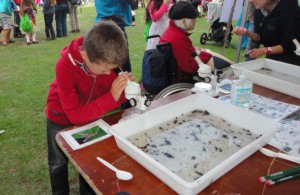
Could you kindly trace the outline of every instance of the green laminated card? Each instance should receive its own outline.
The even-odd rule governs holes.
[[[60,132],[61,135],[72,148],[74,150],[87,146],[107,138],[111,136],[108,132],[108,130],[110,126],[105,122],[101,119],[98,120],[85,126],[84,126],[70,130]]]

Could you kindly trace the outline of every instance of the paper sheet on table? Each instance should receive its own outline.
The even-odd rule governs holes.
[[[298,112],[293,113],[289,116],[279,122],[282,124],[282,128],[278,131],[270,141],[269,144],[291,155],[298,157],[300,157],[300,110],[296,111]]]
[[[282,125],[281,129],[278,131],[270,141],[269,144],[293,156],[300,157],[300,107],[296,105],[286,103],[270,99],[254,94],[253,93],[249,110],[263,115],[274,119],[280,122]],[[230,94],[225,96],[219,97],[219,99],[226,102],[230,102]]]
[[[263,96],[252,94],[250,106],[249,110],[253,111],[260,114],[270,117],[278,121],[279,121],[298,110],[300,108],[299,106],[278,101],[263,97]],[[230,95],[225,95],[227,96],[223,96],[219,97],[219,99],[226,102],[230,102]]]

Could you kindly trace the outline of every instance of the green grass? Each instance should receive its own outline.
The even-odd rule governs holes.
[[[46,126],[45,116],[44,112],[47,94],[50,82],[54,79],[54,70],[55,64],[60,54],[60,50],[65,46],[73,39],[79,36],[79,34],[70,34],[64,38],[58,38],[54,41],[46,41],[45,38],[42,10],[39,7],[37,18],[37,25],[39,29],[37,36],[40,44],[27,46],[25,39],[16,39],[16,43],[10,44],[6,47],[0,47],[0,129],[4,129],[5,133],[0,136],[0,194],[51,194],[50,184],[47,161]],[[127,28],[127,32],[129,40],[130,54],[133,72],[137,80],[140,78],[142,57],[146,47],[146,43],[143,39],[144,22],[143,18],[144,10],[140,8],[136,12],[136,26]],[[94,24],[95,11],[94,7],[83,7],[79,17],[82,34]],[[196,28],[190,37],[196,46],[200,46],[199,39],[201,33],[208,31],[208,24],[205,18],[199,18],[197,22]],[[72,165],[70,165],[70,172],[71,194],[78,194],[78,183],[77,178],[78,174]],[[221,54],[222,50],[221,45],[214,42],[209,42],[205,47]],[[234,60],[236,50],[230,47],[225,50],[224,55],[232,60]],[[235,43],[236,37],[231,42]]]

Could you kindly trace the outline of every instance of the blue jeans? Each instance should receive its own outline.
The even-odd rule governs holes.
[[[67,36],[67,18],[68,10],[69,8],[67,3],[63,3],[65,4],[60,4],[56,5],[55,10],[56,29],[56,36],[58,37]]]
[[[20,17],[18,13],[14,12],[14,23],[19,26],[20,24]],[[20,35],[22,34],[19,27],[15,26],[14,27],[14,34],[15,36]]]
[[[48,163],[49,167],[51,184],[52,192],[53,195],[68,195],[70,192],[68,176],[68,159],[59,147],[56,142],[55,138],[57,133],[58,133],[62,130],[68,127],[69,126],[64,125],[60,125],[51,121],[47,119],[47,133],[48,155]],[[93,195],[95,194],[91,188],[80,174],[79,176],[80,194],[85,195]]]
[[[45,29],[46,37],[49,38],[50,38],[50,34],[52,39],[53,37],[54,39],[55,35],[53,26],[53,22],[54,14],[44,14]]]

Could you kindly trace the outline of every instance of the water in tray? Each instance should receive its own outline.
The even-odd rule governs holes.
[[[273,78],[274,78],[288,82],[293,83],[299,85],[300,85],[300,81],[299,77],[297,77],[287,74],[280,72],[275,71],[270,69],[264,68],[260,69],[259,69],[255,71],[255,72],[260,74],[269,76]]]
[[[181,116],[145,131],[143,133],[132,136],[128,140],[137,147],[170,170],[180,177],[188,182],[193,182],[209,171],[233,154],[259,137],[261,135],[255,135],[247,129],[240,128],[233,124],[228,122],[221,118],[211,114],[206,111],[196,110],[186,114],[182,114]]]

